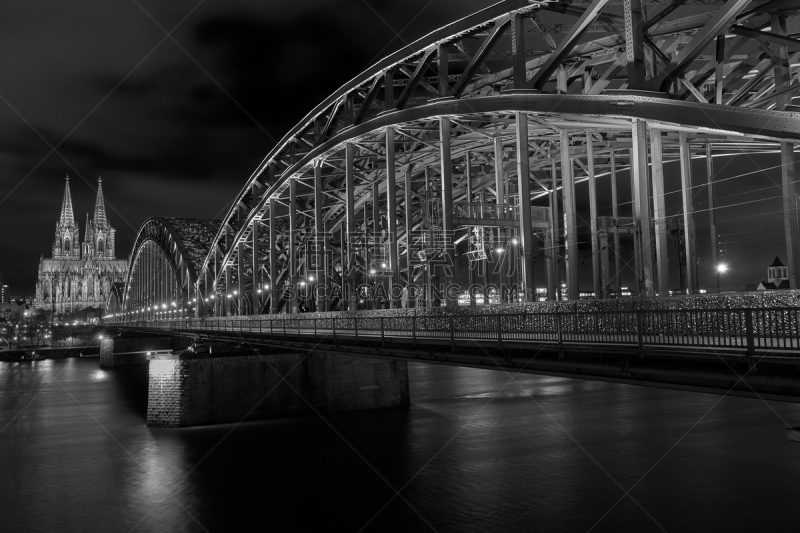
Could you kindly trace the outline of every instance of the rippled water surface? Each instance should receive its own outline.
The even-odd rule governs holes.
[[[97,358],[50,361],[0,364],[0,532],[35,531],[423,531],[483,532],[488,531],[798,531],[800,515],[800,444],[784,440],[786,424],[800,426],[800,405],[759,400],[534,375],[511,376],[503,372],[417,364],[410,364],[411,408],[338,414],[176,430],[145,427],[147,372],[145,368],[99,370]]]

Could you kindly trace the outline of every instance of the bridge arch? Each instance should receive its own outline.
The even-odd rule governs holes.
[[[390,284],[426,286],[428,296],[437,280],[473,285],[475,273],[456,258],[467,256],[485,262],[514,244],[515,273],[502,275],[522,290],[500,298],[537,299],[535,277],[545,277],[547,299],[560,298],[560,270],[569,299],[580,297],[579,254],[587,253],[592,271],[587,292],[602,297],[621,293],[619,252],[613,268],[603,250],[620,250],[619,234],[634,234],[636,291],[645,296],[669,292],[670,264],[666,234],[694,234],[696,217],[691,197],[691,159],[707,159],[708,187],[712,190],[714,159],[742,153],[773,153],[783,169],[783,196],[794,198],[794,144],[800,140],[800,115],[790,102],[797,89],[788,83],[789,66],[797,59],[800,41],[785,34],[785,19],[798,14],[780,2],[702,1],[718,9],[686,16],[680,11],[695,2],[674,3],[642,20],[635,0],[623,2],[624,18],[608,0],[576,1],[571,4],[506,0],[437,30],[371,66],[326,98],[283,137],[249,178],[214,236],[214,245],[200,267],[205,293],[227,296],[215,311],[221,314],[296,311],[303,305],[299,287],[316,285],[339,290],[305,300],[317,310],[360,308],[359,287],[385,295],[377,305],[401,305],[401,298],[391,296]],[[621,216],[617,199],[611,217],[599,216],[596,187],[610,185],[616,199],[617,172],[631,175],[631,216]],[[682,169],[672,177],[683,196],[679,216],[668,216],[663,202],[666,162]],[[785,206],[786,245],[794,287],[797,275],[796,217]],[[694,238],[684,238],[688,291],[698,291]],[[576,186],[586,187],[591,206],[588,220],[580,221],[576,209]],[[574,25],[548,24],[546,17],[554,13],[575,17]],[[433,257],[449,257],[453,264],[434,264]],[[719,261],[711,245],[710,265]],[[557,44],[552,33],[564,35]]]
[[[203,286],[198,275],[198,266],[207,255],[219,225],[219,221],[186,218],[154,217],[144,222],[137,235],[131,256],[131,264],[126,282],[121,292],[121,314],[132,319],[168,317],[199,316],[204,308],[204,301],[198,298],[196,291]]]

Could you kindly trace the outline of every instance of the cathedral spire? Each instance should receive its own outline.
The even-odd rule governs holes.
[[[102,178],[98,177],[98,183],[97,194],[95,208],[93,222],[95,227],[106,227],[107,223],[102,185]]]
[[[61,227],[67,227],[74,226],[75,224],[71,195],[69,184],[69,178],[67,174],[64,196],[62,203],[61,213],[59,221]]]

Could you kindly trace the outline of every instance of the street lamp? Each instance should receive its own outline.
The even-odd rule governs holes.
[[[720,290],[720,275],[724,273],[728,270],[728,266],[725,264],[718,264],[716,268],[717,272],[717,291],[719,294]]]

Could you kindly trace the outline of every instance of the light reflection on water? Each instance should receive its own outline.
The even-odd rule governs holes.
[[[227,531],[271,528],[280,531],[357,531],[375,515],[366,531],[430,531],[417,512],[439,531],[587,531],[607,513],[592,531],[661,531],[652,519],[669,531],[795,531],[800,507],[800,445],[784,440],[784,424],[763,401],[746,399],[544,376],[518,375],[511,382],[507,373],[445,366],[410,365],[412,404],[411,408],[326,415],[329,424],[314,416],[179,430],[145,427],[147,369],[98,370],[96,358],[50,361],[0,364],[0,531]],[[800,405],[773,402],[768,404],[791,425],[800,425]],[[379,512],[395,492],[386,484],[406,489]],[[613,504],[635,483],[631,496]]]

